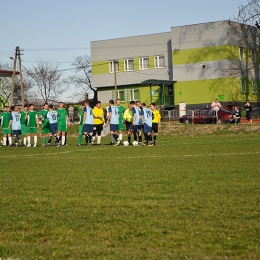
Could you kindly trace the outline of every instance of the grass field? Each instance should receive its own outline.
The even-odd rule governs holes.
[[[237,134],[228,132],[224,134],[185,135],[171,135],[168,128],[168,135],[159,135],[156,147],[110,147],[108,138],[104,138],[102,146],[76,147],[76,138],[68,138],[69,147],[0,148],[1,173],[0,178],[0,258],[5,259],[260,259],[260,138],[259,133]],[[178,126],[181,133],[185,130],[192,131],[192,126]],[[205,126],[196,126],[196,132],[202,132]]]

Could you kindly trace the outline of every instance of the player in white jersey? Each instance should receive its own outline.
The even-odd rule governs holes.
[[[52,138],[54,135],[55,139],[55,143],[57,146],[57,126],[58,114],[54,109],[53,105],[51,104],[48,106],[49,110],[45,116],[45,118],[48,118],[49,122],[50,132],[48,141],[47,146],[50,146],[51,144]]]
[[[12,127],[12,132],[14,139],[15,147],[18,147],[18,142],[20,142],[20,140],[19,136],[21,133],[21,125],[20,121],[21,115],[14,106],[11,106],[10,109],[11,111],[9,124],[8,128]]]
[[[93,144],[92,138],[93,134],[93,129],[94,119],[92,109],[90,106],[90,102],[87,100],[85,103],[84,113],[83,126],[83,133],[85,136],[86,145],[89,146]],[[89,140],[89,144],[88,142]]]
[[[146,104],[144,103],[142,103],[142,108],[141,117],[143,125],[144,134],[145,138],[145,140],[144,144],[148,146],[153,146],[152,135],[151,136],[152,128],[152,120],[153,114],[151,109],[146,107]]]
[[[119,114],[118,107],[114,105],[114,100],[110,100],[109,103],[108,113],[107,126],[110,122],[110,131],[111,139],[112,141],[112,137],[116,140],[116,144],[115,142],[114,146],[118,146],[120,144],[120,140],[118,135],[119,123]]]
[[[142,131],[141,133],[142,127],[142,123],[141,114],[142,112],[141,103],[140,101],[136,101],[135,106],[133,106],[132,110],[133,120],[132,125],[130,127],[130,131],[133,132],[134,137],[134,141],[137,141],[137,135],[138,137],[139,145],[141,145],[142,141]]]

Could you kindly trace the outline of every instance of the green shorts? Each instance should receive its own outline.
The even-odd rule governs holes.
[[[50,125],[48,120],[46,123],[45,121],[42,125],[42,129],[40,130],[42,130],[42,134],[49,134],[50,132]]]
[[[79,130],[78,134],[81,135],[83,135],[83,125],[79,125]]]
[[[21,124],[21,135],[24,136],[27,134],[27,128],[25,124]]]
[[[30,133],[37,134],[37,127],[27,127],[27,133]]]
[[[65,124],[58,124],[57,131],[60,132],[67,132],[67,125]]]
[[[118,126],[118,130],[125,131],[125,127],[123,123],[120,121]]]
[[[8,135],[6,134],[11,135],[12,131],[12,130],[11,126],[10,128],[2,128],[2,131],[3,135]]]

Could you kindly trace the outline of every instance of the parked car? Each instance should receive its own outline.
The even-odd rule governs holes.
[[[204,108],[194,111],[194,123],[198,124],[199,123],[203,124],[212,123],[216,123],[216,115],[214,111],[213,112],[211,108]],[[232,113],[229,111],[224,109],[220,109],[218,112],[218,122],[219,124],[224,123],[229,123],[232,118]],[[180,123],[192,123],[192,114],[190,113],[185,115],[184,115],[179,118]]]
[[[254,108],[251,113],[253,119],[259,119],[260,117],[260,108]]]

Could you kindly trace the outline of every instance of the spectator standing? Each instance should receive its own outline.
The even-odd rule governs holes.
[[[210,115],[215,116],[216,116],[216,124],[218,121],[218,112],[221,107],[222,107],[218,100],[219,99],[215,99],[214,103],[213,101],[211,105],[211,110]]]
[[[70,104],[68,109],[69,115],[69,119],[70,123],[72,123],[73,125],[74,121],[73,117],[74,115],[74,108],[72,104]]]
[[[249,123],[252,124],[251,111],[252,113],[252,106],[251,106],[249,101],[247,101],[244,107],[244,108],[246,111],[246,117]]]

